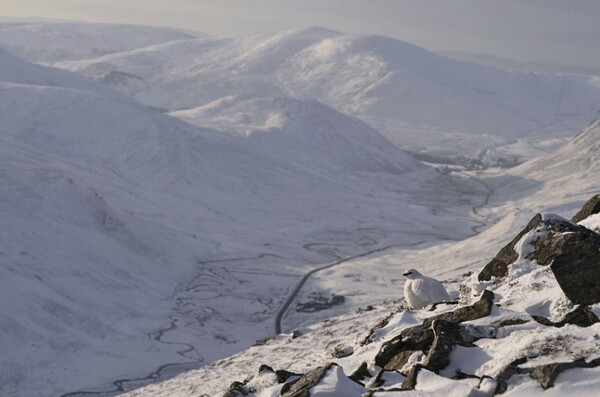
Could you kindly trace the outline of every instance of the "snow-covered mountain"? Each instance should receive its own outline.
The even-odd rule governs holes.
[[[365,252],[471,234],[474,223],[468,216],[472,206],[484,199],[485,191],[472,180],[439,173],[410,158],[363,123],[315,102],[286,99],[232,100],[232,108],[282,112],[287,120],[246,137],[224,132],[198,128],[145,106],[122,94],[66,71],[35,65],[0,50],[0,169],[3,176],[0,188],[0,265],[3,359],[0,374],[0,394],[12,396],[53,395],[79,390],[112,390],[115,378],[142,378],[161,367],[148,381],[228,355],[273,332],[274,319],[292,285],[305,273],[332,260]],[[455,200],[440,214],[430,208],[437,198],[410,199],[429,190],[434,182],[441,194]],[[465,190],[474,193],[469,201],[461,198]],[[129,388],[145,383],[136,381],[121,387]],[[464,215],[457,224],[456,214]]]
[[[600,180],[600,159],[599,155],[600,125],[598,119],[583,130],[569,142],[559,149],[549,154],[535,158],[516,167],[499,172],[495,171],[485,173],[481,175],[495,192],[488,208],[484,211],[491,217],[513,212],[519,212],[527,207],[531,211],[549,211],[567,214],[572,214],[589,196],[598,193],[598,180]]]
[[[163,29],[111,25],[15,23],[1,25],[0,44],[30,59],[76,71],[105,84],[98,84],[71,72],[32,64],[0,49],[0,345],[0,394],[11,396],[50,395],[91,391],[112,395],[233,354],[276,331],[287,332],[333,315],[375,305],[374,322],[399,298],[402,269],[415,266],[439,278],[457,281],[463,272],[478,270],[536,210],[573,211],[598,188],[597,122],[560,151],[510,170],[468,173],[427,167],[402,151],[363,121],[382,127],[387,135],[429,159],[452,159],[468,146],[467,156],[489,163],[548,150],[563,141],[582,119],[596,112],[598,81],[572,77],[513,74],[453,61],[399,41],[381,37],[350,36],[320,28],[220,39]],[[269,347],[262,353],[242,353],[243,368],[232,358],[204,369],[202,384],[225,379],[218,368],[232,362],[242,381],[251,361],[273,356]],[[344,342],[373,324],[358,313],[340,321]],[[423,318],[402,313],[392,321],[418,323]],[[279,335],[273,352],[287,349],[287,338]],[[379,333],[381,343],[400,329],[390,327]],[[355,357],[368,359],[378,345],[372,344]],[[311,342],[336,348],[320,337]],[[329,374],[346,383],[339,369]],[[185,383],[189,393],[206,392]],[[304,355],[314,352],[297,342]],[[544,310],[547,303],[530,301]]]
[[[362,121],[354,118],[344,116],[319,102],[306,100],[297,100],[290,98],[251,98],[227,97],[197,108],[169,113],[192,124],[211,128],[243,137],[245,143],[260,150],[267,157],[274,157],[283,162],[296,164],[305,167],[312,167],[321,172],[326,169],[399,173],[409,170],[423,169],[424,165],[408,155],[401,156],[396,148],[386,139]]]
[[[378,36],[352,36],[320,28],[306,28],[298,30],[221,39],[205,38],[178,41],[75,62],[61,62],[56,65],[109,84],[131,95],[146,105],[170,111],[198,108],[227,96],[288,96],[300,99],[313,99],[367,122],[401,147],[432,161],[509,165],[522,161],[535,152],[549,151],[563,143],[598,114],[600,107],[600,89],[585,76],[508,72],[493,68],[454,60],[394,39]]]
[[[0,22],[0,46],[18,56],[35,62],[52,63],[58,61],[85,59],[162,43],[173,41],[189,39],[205,35],[201,33],[189,32],[182,32],[174,29],[131,25],[103,24],[68,22],[38,22],[17,21],[13,22]]]
[[[511,172],[511,174],[534,177],[555,185],[567,183],[576,174],[578,179],[584,179],[593,180],[600,172],[600,119],[593,122],[566,145],[552,153],[533,160],[514,168]]]

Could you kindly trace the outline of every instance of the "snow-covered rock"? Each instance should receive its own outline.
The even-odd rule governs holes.
[[[580,223],[588,218],[600,213],[600,194],[596,194],[585,203],[581,210],[574,215],[571,220],[574,222]]]
[[[478,281],[488,281],[495,277],[507,277],[514,269],[515,263],[533,261],[541,266],[549,266],[562,290],[572,303],[588,305],[600,302],[600,237],[597,233],[582,226],[555,215],[546,213],[536,215],[511,243],[504,247],[499,253],[478,275]]]

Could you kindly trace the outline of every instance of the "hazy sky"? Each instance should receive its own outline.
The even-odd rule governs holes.
[[[540,60],[600,68],[600,0],[167,0],[0,0],[0,15],[7,16],[75,19],[88,21],[129,23],[178,27],[207,32],[218,36],[286,29],[317,25],[349,33],[371,33],[392,36],[434,50],[454,50],[485,53],[525,60]]]

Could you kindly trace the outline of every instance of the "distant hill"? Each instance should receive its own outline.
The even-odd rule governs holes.
[[[224,97],[237,95],[271,97],[285,96],[316,100],[368,123],[402,148],[432,162],[510,166],[523,161],[534,152],[553,150],[561,143],[555,140],[568,138],[597,116],[600,105],[600,88],[589,77],[513,72],[455,60],[397,40],[380,36],[352,36],[316,27],[297,30],[229,38],[202,38],[172,42],[81,61],[56,63],[60,66],[114,86],[149,106],[168,111],[176,111],[200,107]],[[518,140],[532,141],[533,147],[513,144]],[[554,143],[548,147],[547,140]]]
[[[112,53],[130,50],[150,45],[192,38],[205,35],[180,31],[176,29],[130,25],[68,22],[40,21],[0,21],[0,47],[5,49],[16,55],[35,62],[50,63],[60,61],[92,58]]]

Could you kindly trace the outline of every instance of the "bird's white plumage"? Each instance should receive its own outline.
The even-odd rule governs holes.
[[[432,303],[447,301],[450,299],[448,294],[443,285],[438,280],[425,276],[413,269],[409,269],[403,274],[407,278],[404,289],[404,297],[409,307],[415,309],[421,309]]]

